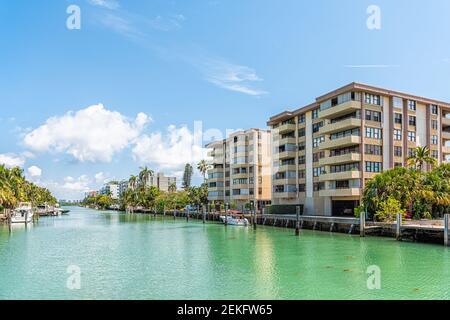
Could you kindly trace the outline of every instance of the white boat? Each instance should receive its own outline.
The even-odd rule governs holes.
[[[231,216],[226,216],[228,217],[222,216],[220,216],[221,219],[224,224],[226,222],[227,225],[243,226],[247,226],[249,223],[247,219],[246,218],[240,219],[242,218],[234,218]]]
[[[11,216],[11,223],[29,223],[32,221],[33,215],[32,205],[29,203],[19,203],[18,207],[12,211]]]

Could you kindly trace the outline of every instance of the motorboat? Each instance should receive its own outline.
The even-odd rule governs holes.
[[[221,219],[224,224],[226,223],[228,225],[243,226],[247,226],[249,223],[248,219],[244,218],[235,218],[231,216],[220,216]]]
[[[11,223],[28,223],[32,221],[33,216],[33,212],[31,203],[27,203],[23,202],[19,203],[18,207],[11,212]]]

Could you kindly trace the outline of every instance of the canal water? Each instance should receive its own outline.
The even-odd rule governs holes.
[[[225,226],[209,222],[205,226],[200,221],[157,217],[95,211],[71,206],[68,216],[42,218],[32,226],[14,226],[10,235],[6,226],[0,226],[0,299],[450,299],[450,250],[439,245],[398,242],[391,238],[363,237],[302,230],[300,237],[295,237],[292,229],[275,228],[258,226],[256,232],[251,228]],[[380,289],[371,289],[378,283],[366,271],[370,267],[380,270]]]

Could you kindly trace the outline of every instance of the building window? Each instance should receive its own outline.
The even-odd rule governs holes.
[[[438,113],[438,106],[436,105],[431,105],[431,113],[435,115],[439,114]]]
[[[383,163],[379,162],[366,161],[366,172],[381,172],[382,170],[382,164]]]
[[[313,177],[319,177],[320,175],[325,173],[325,167],[316,167],[314,168],[313,169]]]
[[[336,133],[331,134],[330,136],[330,140],[333,140],[343,138],[349,136],[360,136],[360,129],[358,128],[353,128],[355,129],[351,129]]]
[[[396,162],[394,164],[395,169],[397,167],[401,167],[404,165],[402,163]]]
[[[438,136],[436,135],[432,135],[431,140],[431,144],[436,145],[438,144]]]
[[[313,133],[317,133],[319,130],[323,125],[324,124],[322,120],[321,122],[316,123],[312,125],[312,129]]]
[[[298,177],[299,179],[303,179],[306,178],[306,171],[304,170],[299,170],[298,173]]]
[[[394,146],[394,156],[399,157],[403,156],[402,155],[402,147],[398,146]]]
[[[365,129],[366,137],[368,138],[377,139],[381,139],[382,137],[382,130],[379,128],[366,127]]]
[[[431,150],[431,157],[436,158],[434,159],[438,159],[439,155],[438,150]]]
[[[394,140],[400,141],[402,137],[401,132],[401,130],[395,129],[394,130]]]
[[[313,162],[318,162],[322,157],[323,159],[325,155],[324,151],[322,151],[320,152],[314,153],[313,156]]]
[[[321,137],[314,138],[313,141],[313,148],[317,148],[320,144],[321,143],[325,141],[325,137],[323,136],[319,136]]]
[[[299,156],[298,160],[299,164],[300,166],[300,164],[304,164],[306,163],[306,159],[304,155],[303,156]]]
[[[313,110],[312,111],[312,119],[314,119],[318,118],[319,113],[319,109],[315,109]]]
[[[302,142],[298,144],[298,150],[300,151],[304,151],[305,149],[305,142]]]
[[[410,157],[414,156],[415,153],[414,148],[408,148],[408,157]]]
[[[347,171],[360,170],[360,164],[359,162],[355,162],[355,163],[346,164],[338,165],[334,165],[330,166],[330,172],[333,173],[345,172]]]
[[[393,97],[393,105],[396,109],[397,108],[403,109],[403,99],[398,97]]]
[[[305,123],[305,114],[302,114],[298,116],[298,123],[301,124]]]
[[[304,137],[305,135],[305,128],[300,128],[298,131],[298,137]]]
[[[382,155],[382,150],[381,146],[377,145],[365,144],[365,154],[376,155]]]
[[[431,126],[433,130],[437,130],[438,128],[438,121],[436,120],[431,120]]]
[[[298,191],[301,192],[305,192],[306,188],[306,184],[299,184]]]
[[[317,191],[324,190],[325,186],[325,183],[323,182],[317,182],[313,184],[313,191]]]
[[[412,100],[408,100],[408,109],[414,111],[416,111],[416,101]]]
[[[402,124],[402,114],[398,113],[394,113],[394,123],[398,124]]]
[[[375,95],[366,93],[365,96],[365,102],[366,104],[381,105],[381,99],[379,95]]]
[[[365,113],[366,113],[365,118],[366,120],[371,121],[381,122],[381,112],[369,110],[366,110]]]
[[[413,131],[408,131],[408,141],[415,142],[416,140],[416,133]]]
[[[409,125],[412,126],[416,126],[416,117],[414,116],[409,116]]]

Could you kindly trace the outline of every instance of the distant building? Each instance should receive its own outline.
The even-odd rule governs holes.
[[[157,186],[160,191],[168,192],[171,185],[174,184],[176,185],[176,177],[167,177],[162,173],[158,173],[156,177],[157,182]]]
[[[126,191],[129,187],[129,181],[127,180],[123,180],[119,182],[119,197],[122,197]]]
[[[91,191],[89,191],[85,193],[85,198],[89,198],[96,197],[98,193],[97,191],[93,190]]]
[[[100,189],[100,194],[105,195],[110,195],[112,199],[119,199],[119,183],[117,182],[110,182],[106,184],[105,184],[101,190]]]

